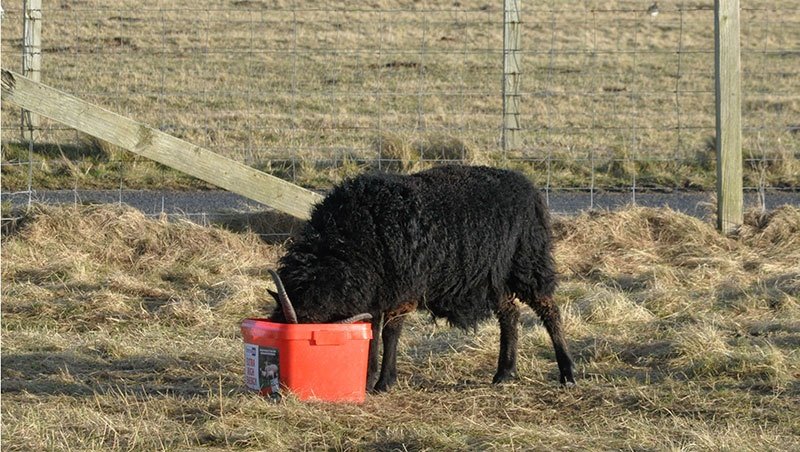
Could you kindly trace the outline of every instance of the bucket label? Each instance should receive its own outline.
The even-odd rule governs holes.
[[[262,347],[252,344],[245,344],[245,383],[248,388],[259,391],[263,394],[275,398],[280,398],[280,382],[278,349],[266,347]]]
[[[268,395],[274,398],[280,397],[279,392],[280,387],[279,368],[278,349],[263,347],[259,347],[259,358],[258,362],[259,374],[259,388],[263,394]]]
[[[255,390],[260,390],[258,378],[258,346],[256,345],[245,343],[245,383],[248,388]]]

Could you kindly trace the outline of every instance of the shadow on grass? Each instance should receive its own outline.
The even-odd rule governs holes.
[[[459,329],[455,327],[433,332],[417,332],[404,351],[405,363],[398,363],[398,372],[407,378],[410,386],[423,391],[442,392],[487,388],[492,386],[492,380],[497,370],[497,361],[500,345],[499,330],[484,328],[479,326],[477,331]],[[543,383],[558,383],[560,376],[554,351],[549,340],[545,346],[537,345],[533,347],[520,344],[518,351],[521,360],[523,356],[533,357],[542,366],[534,372],[518,373],[519,378],[541,378]],[[422,372],[415,372],[414,369],[425,369],[438,360],[444,362],[440,365],[447,370],[449,376],[426,375]],[[533,315],[522,315],[520,333],[525,334],[528,327],[542,325]],[[568,347],[573,348],[582,347],[568,339]],[[458,382],[453,382],[453,374],[458,374]],[[485,323],[494,323],[496,319],[488,319]],[[579,366],[580,360],[575,361]]]
[[[659,340],[641,343],[632,343],[628,341],[610,339],[606,337],[589,337],[580,340],[570,345],[573,351],[573,358],[576,364],[590,365],[603,370],[604,378],[633,380],[641,384],[648,384],[661,382],[669,375],[669,371],[663,367],[663,364],[676,354],[673,344],[669,341]]]
[[[2,219],[0,222],[0,236],[4,241],[12,237],[23,228],[31,219],[30,215],[27,214],[26,208],[12,207],[11,204],[4,201],[2,205]]]
[[[767,308],[777,311],[785,307],[790,300],[800,299],[800,272],[789,272],[771,276],[767,278],[753,282],[746,286],[740,286],[734,282],[722,282],[717,293],[715,303],[719,308],[727,310],[738,310],[749,307]]]
[[[169,395],[186,398],[218,393],[222,383],[222,390],[225,394],[244,391],[240,379],[230,379],[231,374],[219,368],[219,363],[193,360],[191,364],[174,359],[153,355],[143,355],[121,359],[110,359],[102,357],[102,351],[97,351],[92,354],[82,354],[71,352],[45,352],[6,353],[1,356],[2,370],[2,394],[23,393],[38,395],[63,395],[77,397],[114,392],[123,392],[138,395]],[[188,372],[188,369],[207,369],[194,373]]]
[[[365,450],[380,452],[386,452],[407,451],[411,452],[416,451],[432,450],[430,446],[422,442],[415,438],[404,438],[400,439],[381,440],[360,444],[358,445]]]
[[[235,211],[217,213],[210,217],[210,221],[213,225],[221,227],[233,232],[239,233],[248,232],[256,234],[267,244],[278,244],[282,243],[301,230],[305,222],[293,216],[276,211],[239,212]]]
[[[81,144],[37,143],[33,143],[32,147],[27,142],[9,142],[4,145],[7,160],[27,160],[30,150],[40,158],[51,159],[60,159],[65,158],[73,161],[85,159],[89,159],[93,161],[103,161],[108,160],[109,156],[107,152],[97,146],[89,146]]]

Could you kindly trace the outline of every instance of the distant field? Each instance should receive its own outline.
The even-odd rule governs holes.
[[[555,220],[556,256],[562,283],[556,297],[565,314],[565,327],[578,371],[578,388],[560,389],[548,336],[530,309],[523,310],[520,344],[520,381],[499,387],[489,384],[496,361],[499,330],[491,321],[471,333],[432,324],[425,315],[412,315],[400,343],[398,388],[389,394],[368,397],[363,406],[302,403],[291,397],[274,405],[243,389],[243,347],[237,326],[242,318],[268,313],[266,269],[273,267],[283,248],[262,243],[255,235],[149,219],[129,208],[79,206],[74,208],[36,208],[17,225],[4,224],[2,271],[2,450],[300,450],[430,451],[455,450],[712,450],[751,451],[800,449],[800,418],[796,415],[800,393],[800,209],[785,207],[765,216],[751,213],[737,237],[722,238],[710,224],[671,211],[640,208]]]
[[[409,172],[442,160],[510,166],[527,172],[538,184],[552,188],[712,188],[714,181],[713,15],[708,2],[662,2],[658,17],[646,14],[650,1],[522,2],[523,38],[522,149],[505,152],[501,149],[502,2],[337,1],[317,5],[285,1],[113,2],[82,0],[52,4],[45,2],[42,80],[60,89],[304,186],[323,188],[347,175],[372,168]],[[800,1],[743,1],[742,20],[746,186],[797,188],[800,178]],[[3,108],[3,190],[23,189],[32,178],[34,188],[204,186],[73,132],[55,130],[49,121],[33,149],[16,141],[19,112],[14,108]],[[21,25],[20,4],[4,5],[2,66],[19,70]]]

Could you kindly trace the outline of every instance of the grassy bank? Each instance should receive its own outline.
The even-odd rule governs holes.
[[[423,314],[413,316],[401,341],[398,388],[388,394],[368,397],[363,406],[302,403],[290,397],[278,405],[269,403],[243,389],[243,355],[237,324],[242,318],[266,313],[267,268],[273,267],[283,248],[261,242],[256,235],[157,220],[125,208],[81,206],[66,208],[37,208],[7,232],[2,241],[2,418],[4,450],[248,449],[253,450],[527,450],[531,449],[744,450],[795,450],[800,448],[800,426],[796,414],[800,391],[800,210],[786,207],[767,215],[749,215],[745,226],[736,237],[720,237],[710,224],[669,211],[640,208],[556,220],[556,255],[562,279],[557,296],[566,318],[566,329],[580,379],[578,387],[567,391],[557,386],[557,372],[546,333],[530,309],[523,309],[519,382],[499,387],[489,384],[495,365],[499,332],[493,321],[481,326],[474,335],[431,323]]]

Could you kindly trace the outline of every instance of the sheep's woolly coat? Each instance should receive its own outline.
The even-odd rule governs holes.
[[[499,383],[515,378],[519,311],[513,300],[516,296],[536,310],[552,339],[563,385],[574,384],[572,365],[563,336],[559,311],[552,298],[556,285],[548,214],[539,194],[523,176],[513,172],[483,167],[444,166],[408,176],[379,174],[356,177],[338,186],[314,209],[311,218],[298,238],[290,244],[277,270],[301,323],[329,323],[363,313],[372,314],[373,340],[370,345],[367,385],[369,390],[385,391],[397,380],[396,361],[398,340],[406,313],[419,307],[462,328],[472,327],[494,313],[500,322],[500,352],[494,382]],[[383,347],[382,365],[378,376],[378,346],[381,335]],[[282,310],[277,308],[272,317],[274,321],[286,321]]]
[[[519,173],[486,167],[444,166],[408,176],[385,174],[368,174],[348,180],[335,188],[316,208],[301,235],[290,244],[278,270],[301,323],[328,323],[366,311],[377,317],[407,303],[417,302],[419,306],[459,327],[471,327],[492,314],[503,297],[513,294],[530,301],[551,296],[556,286],[548,213],[540,196],[529,181]]]

